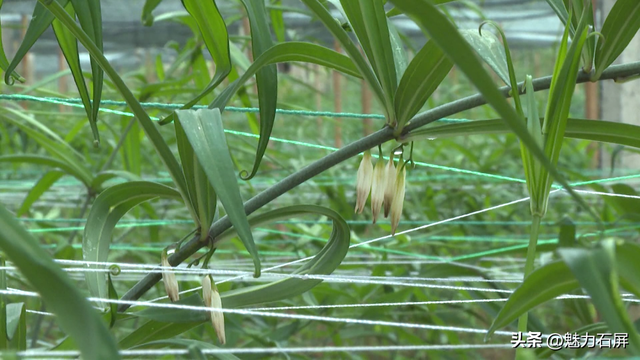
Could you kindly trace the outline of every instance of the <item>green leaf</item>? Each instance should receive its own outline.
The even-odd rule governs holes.
[[[40,198],[44,192],[45,192],[66,173],[54,170],[53,171],[49,171],[42,176],[33,187],[30,188],[28,193],[17,212],[16,211],[17,216],[22,216],[28,212],[32,204]]]
[[[314,63],[323,66],[329,67],[351,76],[359,77],[360,75],[354,64],[348,57],[322,46],[304,42],[287,42],[275,45],[264,53],[252,63],[245,73],[237,80],[230,84],[216,99],[209,107],[223,110],[231,99],[244,84],[249,79],[261,68],[266,65],[281,62],[285,62],[296,61]]]
[[[640,2],[636,0],[617,0],[611,9],[603,25],[601,32],[604,38],[596,52],[595,57],[595,70],[594,79],[599,79],[603,71],[616,60],[616,59],[628,45],[640,28]]]
[[[81,181],[86,185],[90,184],[91,180],[91,172],[84,164],[84,158],[66,142],[48,128],[33,118],[11,108],[3,109],[21,118],[24,121],[19,121],[11,116],[1,115],[0,116],[18,127],[34,140],[55,158],[64,164],[64,170]]]
[[[602,243],[599,248],[591,250],[581,249],[558,249],[559,253],[581,285],[589,294],[596,308],[612,332],[621,332],[629,334],[629,351],[636,355],[640,353],[640,337],[629,318],[619,292],[618,281],[618,273],[616,265],[615,243],[610,240]]]
[[[576,84],[577,76],[580,65],[580,57],[588,32],[586,20],[589,17],[585,14],[591,11],[590,2],[583,12],[570,48],[566,49],[568,39],[568,27],[566,28],[554,69],[554,73],[552,78],[542,130],[544,138],[544,151],[553,165],[557,165],[562,146],[570,109],[571,102]],[[550,188],[552,184],[552,179],[549,175],[548,169],[544,167],[539,171],[536,192],[532,195],[532,212],[542,215],[546,213]]]
[[[384,105],[387,114],[392,116],[386,120],[393,125],[396,121],[393,104],[397,86],[397,76],[393,52],[391,45],[390,34],[385,13],[383,0],[341,0],[340,2],[355,33],[365,53],[382,88],[384,99]]]
[[[99,52],[103,52],[102,23],[102,18],[100,0],[71,0],[78,20],[82,28]],[[92,56],[91,59],[92,79],[93,87],[92,108],[93,116],[90,118],[97,122],[98,117],[102,93],[104,73],[97,60]]]
[[[510,324],[521,315],[526,313],[535,307],[560,295],[565,294],[580,287],[578,281],[565,262],[561,261],[556,261],[538,268],[532,272],[512,294],[502,308],[496,317],[487,333],[486,338],[488,338],[497,330]]]
[[[0,162],[21,163],[28,163],[32,164],[48,166],[60,169],[70,175],[74,176],[79,180],[84,183],[88,180],[84,178],[83,174],[77,172],[75,168],[71,166],[67,163],[56,159],[51,157],[42,156],[34,155],[8,155],[6,156],[0,156]]]
[[[260,277],[260,262],[246,214],[235,174],[233,162],[226,141],[220,113],[218,109],[201,109],[196,111],[190,110],[177,110],[176,114],[193,149],[216,194],[220,200],[230,220],[247,250],[252,256],[255,268],[255,277]]]
[[[133,181],[112,186],[101,193],[94,202],[88,215],[83,238],[83,260],[91,262],[107,262],[112,234],[116,224],[129,210],[141,203],[159,197],[180,199],[180,195],[175,189],[156,183],[145,181]],[[85,273],[85,277],[90,294],[94,297],[101,298],[108,298],[108,290],[105,272],[90,271]],[[102,266],[90,265],[90,268],[96,269]]]
[[[151,320],[138,327],[118,342],[118,346],[123,349],[128,349],[151,342],[175,337],[204,323],[205,322],[189,323],[175,323],[159,322]]]
[[[154,17],[152,13],[153,10],[159,5],[162,0],[145,0],[145,2],[143,8],[141,17],[141,21],[144,25],[145,26],[151,26],[153,25]]]
[[[528,132],[523,120],[514,110],[495,85],[489,75],[483,68],[466,41],[462,37],[452,23],[433,5],[427,0],[394,0],[395,5],[427,31],[432,39],[469,79],[510,128],[547,170],[583,208],[587,209],[594,219],[600,224],[600,219],[579,195],[573,191],[562,175],[558,171]]]
[[[115,170],[107,170],[99,172],[95,175],[91,183],[91,188],[98,192],[102,191],[105,182],[115,178],[120,178],[125,179],[131,181],[142,181],[141,177],[137,175],[127,171]]]
[[[282,0],[274,0],[272,6],[268,6],[271,23],[272,27],[274,28],[274,32],[276,36],[276,40],[281,43],[285,41],[285,31],[286,31],[284,23],[283,14],[284,12],[282,6]]]
[[[391,48],[393,53],[393,57],[395,65],[395,68],[398,85],[406,70],[409,62],[407,53],[404,46],[401,35],[391,21],[387,19],[387,25],[389,29],[390,34]],[[397,94],[397,88],[396,91]]]
[[[596,141],[616,144],[638,148],[640,148],[640,126],[618,122],[599,120],[577,119],[569,118],[565,130],[565,137],[570,138]],[[462,136],[486,134],[499,134],[511,132],[502,119],[494,119],[492,120],[484,120],[464,122],[431,127],[415,130],[402,137],[402,142],[407,142],[430,138],[443,138],[455,136]]]
[[[625,242],[616,246],[616,264],[618,273],[620,277],[620,283],[624,288],[632,293],[637,297],[640,297],[640,265],[637,260],[640,259],[640,246],[633,243]]]
[[[118,304],[115,302],[111,302],[109,305],[109,328],[113,328],[117,320],[118,311],[117,310]],[[108,278],[107,277],[108,285],[108,295],[110,300],[118,300],[119,297],[113,283],[110,271],[108,274],[107,272]]]
[[[349,247],[350,239],[350,233],[349,226],[338,213],[330,209],[314,205],[298,205],[286,207],[271,211],[252,217],[249,222],[252,227],[305,214],[316,214],[325,216],[333,221],[333,230],[328,241],[319,253],[294,272],[295,275],[329,275],[338,267],[346,255]],[[295,278],[285,278],[274,282],[227,291],[221,293],[223,308],[233,308],[285,299],[303,294],[323,281],[319,279],[304,279],[297,277]],[[237,229],[233,228],[220,235],[220,241],[234,237]]]
[[[6,56],[2,42],[2,28],[0,25],[0,69],[4,71],[9,67],[9,62]],[[12,81],[17,80],[21,82],[25,81],[26,80],[19,75],[19,74],[14,71],[11,73]],[[0,10],[1,8],[4,0],[0,0]]]
[[[564,217],[564,218],[560,220],[560,230],[558,238],[559,246],[562,247],[574,247],[577,245],[576,236],[576,227],[574,222],[568,217]]]
[[[6,322],[7,340],[12,341],[18,330],[21,322],[24,320],[25,310],[25,304],[22,302],[18,303],[11,303],[6,305],[6,316],[7,314]],[[25,334],[23,332],[22,336],[24,338]],[[26,329],[21,329],[23,331]],[[20,334],[17,335],[20,337]]]
[[[56,318],[63,330],[75,340],[83,357],[95,359],[120,359],[115,341],[101,318],[79,290],[78,286],[56,265],[47,253],[40,245],[39,241],[30,235],[14,218],[4,207],[0,206],[0,247],[24,277],[42,297],[48,310],[56,314]]]
[[[175,121],[174,123],[177,145],[183,171],[185,175],[186,184],[189,194],[189,201],[187,205],[194,221],[196,224],[200,225],[201,229],[205,233],[209,230],[200,224],[199,203],[200,198],[197,193],[196,178],[196,173],[202,167],[200,167],[192,147],[179,121]]]
[[[54,18],[54,16],[43,7],[40,3],[36,3],[29,25],[24,35],[23,40],[9,65],[5,69],[5,75],[4,79],[6,84],[13,84],[12,74],[13,74],[18,65],[26,55],[37,40],[51,24]],[[65,7],[69,0],[58,0],[61,7]]]
[[[66,60],[81,98],[93,133],[94,141],[99,142],[99,134],[97,126],[97,118],[92,110],[93,105],[85,82],[80,62],[77,40],[59,21],[54,19],[52,25],[56,37],[61,50]],[[64,8],[72,18],[76,16],[72,4],[68,3]]]
[[[397,90],[395,97],[395,111],[400,129],[422,108],[427,100],[433,93],[448,74],[454,64],[447,58],[439,47],[432,41],[428,41],[415,56],[404,73]]]
[[[497,36],[492,33],[493,32],[486,31],[482,34],[478,31],[471,29],[466,30],[460,30],[460,33],[480,57],[484,61],[490,66],[506,85],[510,85],[510,80],[506,57],[504,48]]]
[[[187,349],[195,347],[199,349],[218,349],[220,348],[207,342],[197,340],[187,339],[169,339],[165,340],[160,340],[148,342],[139,346],[135,346],[138,348],[143,347],[147,348],[152,347],[168,347],[182,349],[187,348]],[[229,353],[215,353],[210,355],[222,360],[235,360],[239,359],[239,358]]]
[[[269,65],[260,69],[256,74],[256,83],[258,94],[260,118],[260,135],[256,153],[256,157],[252,171],[247,174],[246,170],[241,171],[241,176],[244,180],[248,180],[254,177],[258,169],[267,147],[274,123],[277,105],[277,90],[278,86],[277,69],[276,65]],[[270,29],[268,25],[267,12],[265,6],[264,1],[241,0],[246,10],[250,25],[253,59],[257,58],[273,46]]]
[[[214,61],[216,70],[212,80],[201,93],[182,107],[181,109],[188,109],[195,105],[203,98],[211,92],[229,75],[232,66],[231,61],[229,45],[229,38],[226,25],[214,0],[181,0],[184,6],[196,22],[200,33],[211,56]],[[173,119],[174,113],[165,121],[168,122]]]

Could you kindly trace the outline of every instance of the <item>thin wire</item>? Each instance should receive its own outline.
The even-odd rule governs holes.
[[[80,99],[48,98],[17,94],[0,94],[0,100],[25,101],[47,102],[57,104],[84,108]],[[420,162],[415,162],[416,165],[431,168],[468,174],[478,176],[521,183],[526,183],[526,180],[511,177],[479,172]],[[326,114],[333,114],[338,117],[372,117],[368,114],[338,113],[291,110],[285,110],[279,109],[285,113],[309,116],[319,116],[319,113]],[[279,138],[271,136],[270,141],[279,142],[320,149],[332,151],[337,151],[338,148]],[[114,110],[104,108],[100,108],[100,111],[108,112],[122,116],[135,117],[133,113]],[[224,131],[228,133],[248,137],[259,138],[260,135],[225,129]],[[149,107],[158,106],[166,106],[169,104],[147,103]],[[112,105],[125,106],[125,102],[111,102]],[[627,178],[640,177],[640,174],[620,177],[618,178]],[[579,184],[589,184],[594,182],[587,181]],[[149,117],[153,120],[161,120],[156,117]],[[456,121],[470,121],[466,120],[445,119]],[[102,104],[109,104],[110,102],[103,100]],[[168,106],[176,106],[180,107],[179,104],[171,104]],[[234,108],[240,111],[246,108]],[[562,188],[557,185],[551,185],[556,188]],[[249,108],[253,110],[258,111],[257,108]],[[372,154],[373,157],[379,157],[375,154]],[[388,157],[383,157],[384,160],[388,160]]]
[[[198,349],[201,353],[206,355],[213,354],[229,354],[233,353],[242,354],[265,354],[288,353],[324,353],[347,352],[371,352],[394,351],[415,351],[462,350],[493,349],[513,349],[513,344],[460,344],[448,345],[403,345],[381,346],[341,346],[337,347],[333,346],[321,347],[294,347],[248,348],[232,348]],[[120,355],[125,356],[154,356],[177,355],[189,355],[189,349],[143,349],[141,350],[123,350],[119,351]],[[17,355],[21,357],[76,357],[81,355],[79,351],[44,350],[27,350],[18,352]],[[544,348],[547,344],[541,344]]]
[[[276,113],[286,115],[294,115],[308,117],[329,117],[350,118],[365,119],[370,118],[385,119],[385,116],[381,114],[370,114],[343,112],[317,111],[303,110],[276,109]],[[84,108],[82,99],[76,98],[42,97],[20,94],[0,94],[0,100],[19,101],[28,101],[64,105],[72,107]],[[186,104],[149,102],[143,102],[139,104],[145,108],[150,108],[172,110],[181,108]],[[258,113],[260,108],[254,107],[237,107],[227,106],[224,111],[247,113]],[[125,101],[101,100],[100,105],[119,106],[129,106]],[[462,119],[450,119],[444,118],[439,121],[446,122],[467,122],[470,120]],[[194,105],[192,109],[205,109],[209,107],[202,105]],[[100,108],[100,111],[110,112],[115,110]],[[127,114],[123,112],[114,112],[115,114],[122,115]]]
[[[528,197],[506,203],[480,210],[429,224],[397,233],[397,235],[400,235],[416,231],[440,224],[485,212],[525,201],[529,199],[529,197]],[[262,269],[263,274],[272,270],[309,260],[314,256],[310,256],[278,265]],[[366,245],[393,237],[392,235],[387,235],[382,237],[355,244],[349,246],[349,249]],[[249,272],[244,275],[240,275],[235,277],[224,279],[216,283],[220,284],[246,277],[251,275]],[[201,287],[198,287],[180,292],[180,295],[201,289]],[[161,300],[167,298],[167,296],[154,299],[153,301]],[[551,193],[558,191],[554,189]]]

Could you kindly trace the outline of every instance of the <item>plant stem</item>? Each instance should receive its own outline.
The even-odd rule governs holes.
[[[536,253],[536,249],[541,219],[541,216],[533,213],[531,223],[530,236],[525,263],[523,280],[527,278],[530,275],[534,268],[534,264]],[[523,334],[527,332],[528,313],[525,313],[519,317],[517,330]],[[516,359],[520,359],[523,358],[524,347],[521,346],[516,349]]]
[[[370,135],[356,141],[324,157],[283,179],[271,187],[245,202],[245,212],[249,215],[288,191],[330,168],[366,150],[373,148],[394,138],[392,128],[386,127]],[[439,106],[415,116],[403,130],[402,135],[440,119],[466,110],[485,105],[487,100],[480,94],[467,97]],[[122,296],[122,300],[137,300],[161,279],[161,272],[152,272],[141,280]],[[640,74],[640,61],[626,64],[610,66],[602,75],[599,80],[615,79]],[[167,260],[175,267],[208,243],[201,242],[199,236],[195,236],[185,244]],[[216,241],[216,237],[231,227],[228,217],[224,216],[211,225],[208,236]],[[535,79],[532,83],[535,91],[545,90],[549,88],[551,83],[551,76]],[[580,71],[577,78],[577,83],[583,83],[589,81],[590,74]],[[509,97],[510,86],[506,86],[499,89],[505,97]],[[125,311],[130,305],[122,304],[117,309],[121,312]],[[517,89],[522,89],[524,83],[520,83]]]

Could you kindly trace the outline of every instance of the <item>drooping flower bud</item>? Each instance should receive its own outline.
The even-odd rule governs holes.
[[[393,202],[391,209],[391,229],[392,235],[395,235],[396,229],[399,223],[400,218],[402,214],[403,205],[405,193],[405,186],[406,170],[403,162],[398,164],[397,172]]]
[[[385,169],[385,176],[387,181],[384,193],[383,205],[384,209],[384,218],[388,217],[393,201],[395,193],[396,173],[396,169],[393,162],[393,152]]]
[[[373,173],[373,177],[371,195],[371,205],[373,220],[373,224],[375,224],[383,202],[386,185],[385,168],[382,157],[380,157],[377,162],[374,169]]]
[[[364,208],[371,189],[372,184],[373,170],[373,166],[371,160],[371,155],[369,150],[365,151],[357,173],[357,180],[356,189],[357,199],[355,209],[355,213],[362,213]]]
[[[169,298],[173,302],[179,301],[179,287],[174,271],[170,270],[171,266],[168,261],[166,249],[162,251],[161,258],[161,265],[164,269],[162,271],[162,277],[166,292]]]
[[[222,309],[222,305],[220,296],[214,281],[213,280],[210,275],[206,275],[202,281],[203,298],[205,306],[214,309]],[[226,340],[225,336],[224,319],[223,313],[219,311],[210,311],[210,318],[212,325],[221,344],[225,344]]]

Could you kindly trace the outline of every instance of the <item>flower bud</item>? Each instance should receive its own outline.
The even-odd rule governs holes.
[[[393,202],[391,209],[391,221],[392,235],[395,235],[396,229],[399,223],[400,218],[402,214],[403,205],[405,193],[405,184],[406,170],[402,163],[398,164],[397,172]]]
[[[373,173],[373,177],[371,195],[371,205],[373,220],[373,224],[375,224],[383,202],[386,185],[385,168],[382,157],[380,157],[377,162],[374,169]]]
[[[210,275],[206,275],[202,281],[203,298],[205,306],[214,309],[222,309],[222,305],[220,296],[216,286]],[[225,344],[226,340],[225,336],[224,319],[223,313],[219,311],[210,311],[210,319],[217,336],[221,344]]]
[[[372,183],[373,170],[373,166],[371,162],[371,155],[369,150],[365,151],[357,173],[357,179],[356,190],[357,198],[355,210],[356,213],[362,213],[371,189]]]
[[[384,193],[383,205],[384,209],[384,218],[388,217],[392,205],[395,192],[396,175],[396,169],[393,162],[393,154],[392,154],[388,163],[385,171],[386,181],[387,181]]]
[[[162,277],[166,292],[170,300],[174,302],[179,300],[179,286],[175,275],[171,269],[170,271],[171,266],[168,261],[166,249],[161,253],[161,265],[164,269],[162,271]]]

